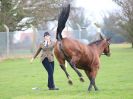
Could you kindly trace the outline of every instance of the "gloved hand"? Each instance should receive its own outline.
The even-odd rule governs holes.
[[[34,59],[33,57],[30,61],[31,65],[32,64]]]

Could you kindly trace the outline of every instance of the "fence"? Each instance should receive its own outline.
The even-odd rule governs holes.
[[[5,32],[0,32],[0,57],[2,57],[16,55],[30,54],[31,52],[31,47],[28,47],[32,44],[31,43],[30,39],[29,39],[25,37],[26,38],[22,37],[24,38],[18,36],[18,37],[15,38],[15,32],[9,32],[9,37],[8,34]],[[17,39],[21,39],[19,40],[17,42]]]
[[[25,55],[32,55],[34,52],[36,48],[43,39],[43,36],[44,30],[39,30],[38,33],[29,32],[27,33],[22,31],[20,32],[9,32],[9,36],[6,32],[0,32],[0,58],[3,57],[13,56],[22,55],[22,56]],[[88,35],[87,31],[85,30],[80,30],[82,31],[76,30],[72,30],[74,31],[63,31],[63,36],[66,37],[75,39],[79,40],[84,43],[88,43],[87,44],[91,41],[94,41],[94,37],[96,36],[92,35]],[[53,41],[54,40],[55,40],[56,35],[55,33],[57,32],[53,31],[50,31],[50,33]]]
[[[9,32],[9,36],[6,32],[0,32],[0,57],[5,57],[17,55],[29,55],[33,54],[35,49],[36,49],[36,47],[39,43],[40,42],[42,41],[43,33],[44,33],[43,31],[39,31],[39,33],[38,34],[34,34],[33,32],[26,33],[21,31],[22,32]],[[79,39],[80,38],[79,35],[79,31],[74,31],[72,34],[72,31],[64,31],[64,36],[68,36],[67,37]],[[50,31],[52,39],[55,39],[55,32]]]

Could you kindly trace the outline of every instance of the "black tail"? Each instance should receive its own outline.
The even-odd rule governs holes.
[[[58,23],[57,31],[56,38],[58,40],[62,40],[62,35],[61,34],[63,30],[65,27],[66,22],[69,16],[70,8],[70,3],[67,7],[63,7],[63,8],[59,16]]]

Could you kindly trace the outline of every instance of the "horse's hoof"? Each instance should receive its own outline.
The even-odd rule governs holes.
[[[88,89],[88,90],[90,93],[92,89]]]
[[[83,77],[80,77],[80,81],[83,82],[84,82],[84,81]]]
[[[68,80],[68,84],[70,85],[74,85],[73,84],[72,80]]]
[[[96,87],[95,91],[99,91],[98,87],[97,89]]]
[[[89,93],[92,89],[92,85],[89,85],[88,89]]]

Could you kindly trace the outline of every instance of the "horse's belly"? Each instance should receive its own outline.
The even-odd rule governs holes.
[[[84,70],[89,69],[87,62],[83,62],[85,63],[78,63],[77,68],[79,69],[83,69]]]
[[[84,67],[80,65],[75,66],[79,69],[83,69],[84,71]]]

